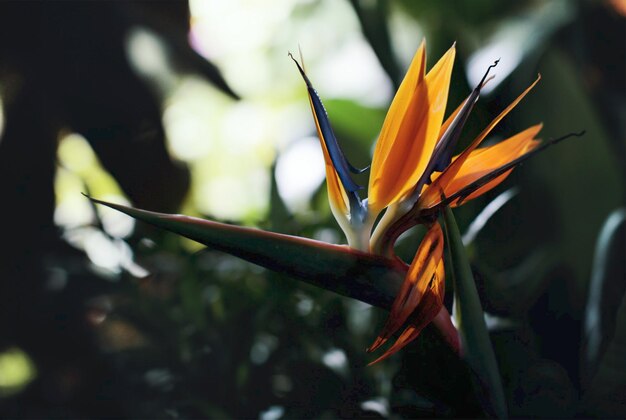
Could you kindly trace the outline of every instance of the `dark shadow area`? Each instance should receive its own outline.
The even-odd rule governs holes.
[[[56,166],[56,148],[61,129],[81,133],[89,142],[103,165],[115,178],[126,195],[135,205],[172,212],[178,209],[189,187],[189,173],[185,167],[171,159],[167,152],[158,99],[142,79],[132,71],[125,50],[126,37],[133,26],[144,26],[161,33],[177,52],[180,65],[203,75],[229,94],[234,96],[214,67],[196,55],[186,41],[189,17],[187,1],[164,2],[0,2],[0,72],[6,124],[0,147],[0,227],[5,241],[0,256],[0,348],[17,345],[33,358],[37,372],[37,381],[15,400],[0,401],[0,412],[11,417],[98,417],[123,416],[127,411],[120,405],[124,392],[106,361],[98,355],[88,323],[86,302],[108,286],[88,270],[85,257],[62,241],[53,221],[55,202],[53,185]],[[57,289],[53,281],[60,276],[64,286]]]

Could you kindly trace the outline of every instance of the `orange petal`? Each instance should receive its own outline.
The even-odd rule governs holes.
[[[409,97],[406,91],[411,86],[401,86],[399,93],[401,102],[396,106],[392,105],[386,119],[374,152],[370,176],[368,201],[371,213],[376,214],[386,207],[399,200],[414,187],[429,161],[438,137],[446,107],[451,73],[455,55],[455,49],[453,45],[417,86]],[[416,80],[411,68],[409,72],[410,80]]]
[[[541,78],[539,75],[536,80],[491,122],[474,140],[450,165],[442,174],[435,179],[432,184],[425,188],[422,195],[419,200],[419,208],[423,209],[435,207],[440,202],[442,193],[444,193],[447,186],[457,175],[464,163],[472,152],[484,139],[492,130],[530,91],[538,82]]]
[[[508,139],[494,145],[474,150],[470,154],[461,167],[457,174],[445,188],[445,196],[449,197],[463,188],[468,185],[503,165],[507,164],[522,155],[538,146],[539,142],[534,138],[542,128],[542,124],[538,124],[527,129]],[[462,201],[466,201],[477,197],[495,187],[505,179],[512,170],[512,169],[479,188]],[[453,203],[453,205],[458,204],[458,200]]]
[[[498,185],[502,182],[509,176],[513,169],[511,169],[506,172],[500,175],[496,178],[490,181],[481,187],[477,189],[466,197],[462,199],[457,199],[450,203],[450,207],[456,207],[472,199],[476,198],[492,189]]]
[[[394,354],[407,345],[417,337],[425,327],[437,317],[443,307],[444,288],[444,267],[443,260],[440,260],[435,271],[434,279],[423,295],[423,297],[415,311],[414,322],[408,325],[392,346],[381,356],[367,365],[371,365],[379,362]]]
[[[408,271],[403,284],[392,306],[388,320],[377,338],[367,351],[373,351],[381,345],[405,323],[409,317],[416,309],[427,293],[432,287],[443,280],[443,234],[439,224],[435,223],[430,228],[420,245]]]

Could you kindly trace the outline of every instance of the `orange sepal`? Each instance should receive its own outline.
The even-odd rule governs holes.
[[[407,273],[405,280],[393,304],[387,321],[381,332],[373,344],[368,348],[368,352],[374,351],[388,340],[407,320],[414,312],[419,307],[430,311],[430,305],[422,305],[422,302],[430,301],[429,297],[443,285],[443,234],[440,225],[435,223],[430,228],[420,245]],[[415,314],[420,324],[424,317],[419,312]],[[435,312],[424,326],[435,316]]]
[[[468,185],[498,168],[516,159],[531,150],[537,147],[540,143],[535,137],[542,128],[542,124],[538,124],[527,129],[505,140],[494,145],[474,150],[468,157],[456,175],[445,188],[445,196],[449,197],[456,193]],[[465,198],[462,202],[468,201],[481,195],[490,190],[502,182],[511,173],[511,169],[477,189]],[[454,206],[460,204],[458,199],[451,204]]]
[[[388,113],[376,146],[372,162],[368,198],[370,211],[375,214],[400,199],[414,187],[429,161],[438,138],[446,107],[451,73],[455,55],[455,48],[453,45],[417,86],[406,105],[402,106],[392,106]],[[407,102],[407,96],[402,89],[402,101]],[[413,72],[410,68],[408,76]]]
[[[426,209],[431,208],[440,203],[442,195],[450,183],[457,175],[464,163],[470,155],[499,122],[522,100],[539,81],[542,77],[538,76],[536,80],[525,90],[507,107],[478,135],[474,140],[448,167],[445,171],[435,179],[429,186],[425,188],[419,200],[418,205],[420,209]]]
[[[420,45],[413,58],[408,70],[395,95],[390,106],[382,126],[378,141],[375,146],[374,158],[370,169],[371,173],[378,173],[382,165],[388,156],[400,129],[400,126],[414,96],[418,85],[422,83],[425,74],[426,58],[425,41],[423,40]]]
[[[436,267],[435,272],[417,307],[413,318],[415,321],[408,325],[392,346],[382,355],[367,365],[372,365],[381,361],[396,353],[416,338],[418,337],[422,330],[440,314],[443,307],[443,300],[445,289],[443,260],[440,260]]]

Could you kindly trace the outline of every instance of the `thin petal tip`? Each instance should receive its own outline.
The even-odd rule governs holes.
[[[382,355],[367,364],[368,367],[372,366],[388,358],[392,355],[396,353],[398,349],[395,350],[389,349]]]
[[[292,59],[292,60],[296,65],[307,86],[310,86],[310,82],[307,76],[303,67],[303,63],[302,66],[298,61],[289,50],[287,56]]]
[[[369,346],[366,350],[367,353],[370,353],[376,350],[387,341],[387,339],[380,336],[378,336],[372,345]]]

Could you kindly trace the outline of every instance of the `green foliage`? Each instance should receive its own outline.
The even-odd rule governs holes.
[[[150,274],[138,277],[125,268],[113,273],[97,269],[82,253],[55,242],[45,254],[37,228],[24,223],[20,243],[29,243],[31,260],[9,261],[10,265],[43,264],[45,292],[33,286],[35,275],[28,271],[9,279],[19,292],[21,308],[3,314],[5,323],[42,318],[32,331],[18,329],[19,347],[34,361],[33,379],[18,395],[0,396],[0,417],[260,418],[360,418],[481,417],[485,411],[503,418],[506,408],[510,417],[624,417],[626,321],[623,274],[623,226],[595,242],[609,213],[623,205],[626,174],[623,121],[624,100],[623,17],[606,2],[480,1],[437,2],[433,1],[351,1],[355,18],[392,84],[396,84],[407,59],[400,44],[409,37],[417,47],[423,33],[404,34],[406,21],[424,31],[433,58],[456,40],[459,53],[450,94],[450,109],[470,93],[464,70],[470,56],[504,29],[517,25],[541,34],[529,38],[520,62],[496,89],[478,102],[460,146],[464,145],[540,71],[544,79],[526,102],[505,119],[495,135],[501,138],[542,121],[546,139],[586,128],[586,137],[553,148],[519,168],[498,189],[454,211],[462,231],[496,195],[514,185],[518,194],[492,215],[467,248],[469,262],[456,260],[448,268],[445,305],[451,311],[455,291],[461,299],[460,314],[477,326],[485,309],[487,330],[464,331],[471,371],[430,327],[400,354],[372,367],[365,349],[374,340],[402,279],[402,270],[397,265],[315,242],[296,242],[242,228],[231,230],[212,224],[200,225],[134,211],[135,216],[191,237],[217,249],[199,249],[177,236],[138,222],[132,236],[122,239],[104,235],[108,242],[132,249],[132,259]],[[271,231],[341,243],[343,239],[329,212],[324,184],[319,187],[302,213],[292,214],[282,200],[273,177],[266,218],[259,226]],[[367,163],[385,113],[384,107],[371,107],[351,98],[324,99],[337,135],[351,161],[360,167]],[[406,261],[413,257],[424,229],[416,228],[401,238],[395,250]],[[298,6],[291,17],[303,19],[332,2],[313,2]],[[173,207],[175,193],[150,191],[138,196]],[[478,400],[472,386],[477,374],[493,394],[488,403]],[[552,19],[541,11],[549,5],[567,5],[563,19]],[[584,330],[585,322],[600,311],[603,324],[595,330]],[[43,346],[32,337],[45,336],[46,329],[63,332]],[[290,65],[280,47],[262,46],[266,49],[278,48],[276,70]],[[209,78],[228,92],[212,65],[204,69]],[[146,173],[132,186],[142,192],[152,175]],[[120,149],[107,155],[110,162],[129,157]],[[591,333],[600,335],[601,346],[590,352]],[[69,228],[63,234],[68,242],[82,231]],[[595,283],[602,290],[601,299],[590,299]],[[237,259],[221,251],[231,252],[268,269]],[[451,251],[463,249],[455,234]],[[146,156],[149,167],[162,168]],[[100,220],[92,231],[105,230]],[[3,305],[15,298],[5,293]],[[54,366],[50,373],[40,367]]]
[[[458,227],[451,210],[448,206],[444,211],[443,219],[445,224],[446,242],[448,250],[447,267],[448,279],[450,279],[454,288],[454,315],[461,338],[463,355],[471,369],[476,389],[487,414],[501,418],[507,418],[508,414],[501,381],[494,353],[484,319],[483,311],[474,280]]]
[[[585,415],[601,417],[616,416],[623,417],[626,413],[626,379],[623,374],[626,369],[623,356],[626,344],[626,288],[624,282],[626,267],[618,262],[624,254],[626,225],[625,213],[623,208],[615,211],[609,215],[597,240],[594,258],[594,268],[589,287],[589,294],[585,311],[584,344],[582,355],[582,365],[585,393],[582,409]]]

